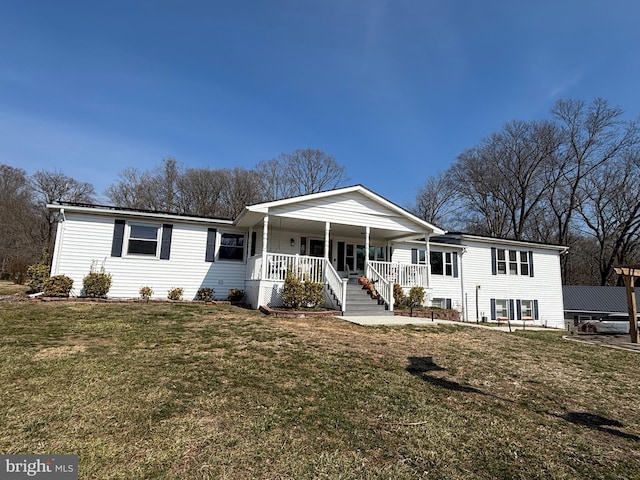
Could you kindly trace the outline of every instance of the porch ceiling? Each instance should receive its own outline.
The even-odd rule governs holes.
[[[293,232],[297,232],[301,235],[323,237],[325,232],[325,223],[316,221],[273,215],[269,217],[269,231],[276,230]],[[423,237],[424,233],[412,232],[404,230],[392,230],[370,227],[370,238],[376,239],[395,240],[411,238]],[[357,225],[348,225],[335,223],[328,219],[330,223],[331,233],[331,237],[341,237],[356,238],[361,237],[364,242],[365,237],[366,227]],[[251,214],[245,216],[243,224],[258,230],[262,229],[264,215],[251,212]]]

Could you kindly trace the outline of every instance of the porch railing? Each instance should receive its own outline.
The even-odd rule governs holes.
[[[427,288],[429,287],[428,280],[428,266],[424,265],[408,265],[396,263],[376,261],[368,261],[369,267],[376,271],[379,275],[389,281],[392,284],[397,283],[404,287],[421,286]],[[366,276],[369,277],[368,273]]]
[[[377,292],[387,304],[390,311],[393,311],[394,302],[393,291],[393,283],[380,272],[376,269],[374,264],[381,264],[387,262],[368,262],[366,266],[365,276],[373,281]]]
[[[340,276],[330,263],[326,262],[325,278],[326,282],[337,298],[340,303],[340,307],[343,312],[345,308],[346,296],[346,286],[348,279],[339,277]]]

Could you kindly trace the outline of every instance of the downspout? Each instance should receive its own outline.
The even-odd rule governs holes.
[[[460,253],[459,257],[458,268],[458,273],[460,276],[461,294],[462,316],[463,321],[468,322],[467,314],[467,310],[465,302],[464,278],[463,267],[463,257],[466,252],[466,248],[463,248]]]

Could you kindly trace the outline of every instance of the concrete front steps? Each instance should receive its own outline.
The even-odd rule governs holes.
[[[380,305],[377,300],[371,298],[371,297],[363,287],[350,279],[346,286],[346,309],[343,313],[343,316],[393,316],[393,312],[387,310],[384,304]]]

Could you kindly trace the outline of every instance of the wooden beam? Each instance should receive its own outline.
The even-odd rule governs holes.
[[[631,343],[639,343],[639,337],[637,317],[637,308],[635,292],[635,278],[640,276],[640,265],[631,265],[623,267],[616,267],[615,272],[623,277],[625,283],[630,327],[630,339]]]

